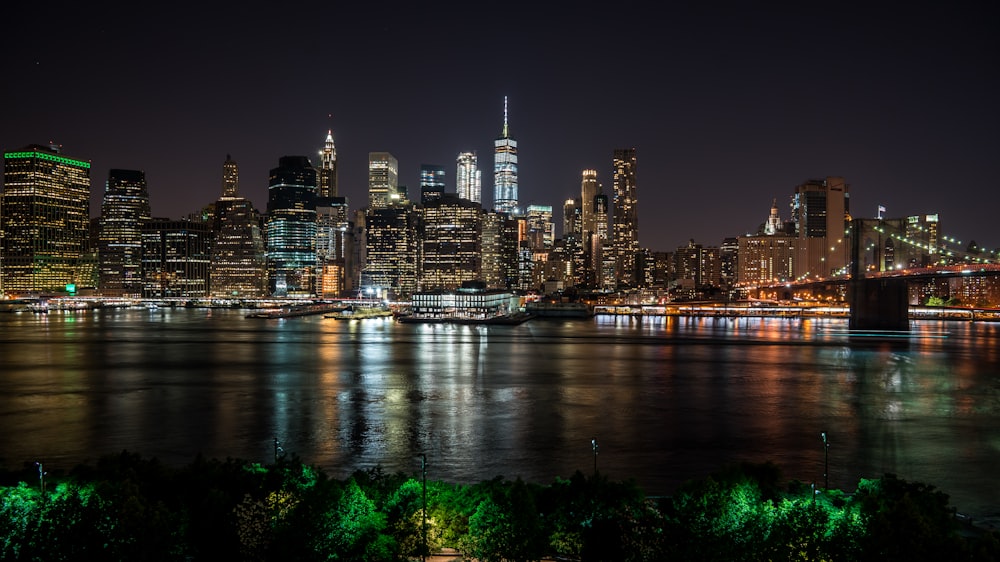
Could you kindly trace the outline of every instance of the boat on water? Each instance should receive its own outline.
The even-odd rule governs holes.
[[[535,315],[527,312],[517,312],[512,314],[498,315],[486,317],[452,316],[425,316],[412,314],[399,316],[397,320],[402,323],[421,323],[444,324],[489,325],[517,325],[525,322],[535,317]]]
[[[324,314],[324,318],[330,318],[340,320],[357,320],[373,318],[381,318],[393,316],[393,312],[387,308],[381,307],[348,307],[341,310],[328,314]]]

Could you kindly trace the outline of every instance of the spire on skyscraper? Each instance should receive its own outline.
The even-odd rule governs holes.
[[[336,149],[332,135],[332,129],[328,129],[328,134],[325,140],[324,148],[320,153],[321,161],[318,193],[320,197],[334,197],[338,196],[338,182]]]
[[[507,95],[504,98],[504,116],[503,127],[501,137],[505,139],[509,138],[508,117],[508,110]]]

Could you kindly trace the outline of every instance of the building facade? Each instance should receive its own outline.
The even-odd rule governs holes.
[[[431,164],[422,164],[420,170],[420,184],[421,204],[425,204],[429,202],[443,197],[446,191],[446,172],[443,166]]]
[[[459,198],[482,204],[481,171],[478,166],[478,155],[474,152],[463,152],[458,155],[456,163],[456,191]]]
[[[143,292],[143,225],[152,218],[145,175],[143,171],[134,170],[110,169],[101,209],[100,232],[98,238],[99,290],[102,295],[114,297],[140,297]]]
[[[309,296],[315,294],[316,252],[316,209],[317,173],[306,156],[284,156],[279,159],[279,167],[270,170],[268,209],[266,232],[268,275],[268,289],[270,294],[277,297],[294,296]]]
[[[216,201],[213,219],[209,269],[210,295],[219,298],[262,298],[267,296],[267,263],[262,218],[250,200],[240,197],[238,187],[239,175],[237,163],[228,155],[223,166],[223,180],[222,197]]]
[[[440,289],[445,290],[459,289],[463,283],[480,280],[482,265],[482,210],[480,204],[454,195],[448,195],[424,206],[420,223],[420,266],[419,289],[423,291]]]
[[[387,152],[369,152],[369,173],[368,180],[369,208],[376,209],[386,208],[399,201],[400,197],[398,189],[398,161],[393,155]]]
[[[418,259],[417,231],[419,218],[411,205],[399,205],[391,207],[366,209],[364,221],[364,233],[366,249],[364,253],[365,265],[361,275],[361,290],[364,295],[384,298],[399,299],[406,299],[417,289]]]
[[[209,296],[209,269],[211,250],[211,223],[197,221],[154,218],[143,223],[142,242],[143,298],[203,298]]]
[[[0,292],[16,296],[46,293],[61,293],[86,278],[90,215],[90,162],[64,156],[57,146],[31,145],[21,149],[4,153],[4,177],[3,192],[0,196]]]
[[[819,279],[844,274],[850,258],[850,245],[846,231],[849,219],[849,187],[842,177],[827,177],[823,179],[811,179],[796,187],[792,205],[792,213],[798,240],[795,277],[801,279]]]
[[[637,157],[635,148],[614,149],[613,162],[613,197],[612,244],[616,262],[616,279],[619,287],[633,287],[637,282],[635,257],[639,250],[637,200]]]

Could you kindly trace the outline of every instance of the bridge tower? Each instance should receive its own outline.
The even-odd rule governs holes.
[[[903,279],[893,278],[866,279],[862,266],[864,238],[864,226],[868,221],[864,219],[853,219],[851,223],[851,234],[850,279],[848,283],[848,302],[850,306],[849,330],[909,331],[908,291],[907,282]]]

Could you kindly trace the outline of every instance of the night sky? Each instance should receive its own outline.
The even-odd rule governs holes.
[[[179,218],[218,198],[227,153],[240,164],[240,192],[266,209],[268,172],[282,155],[308,155],[316,165],[328,129],[332,127],[339,157],[341,192],[355,209],[367,204],[367,153],[388,150],[400,161],[400,181],[419,199],[418,172],[421,163],[446,165],[449,191],[454,191],[454,159],[460,151],[477,150],[483,175],[484,204],[492,204],[492,141],[501,131],[504,95],[509,97],[510,133],[519,143],[520,204],[552,204],[560,231],[562,201],[579,195],[581,169],[595,168],[607,194],[611,194],[611,153],[618,147],[638,148],[639,242],[652,250],[672,250],[692,238],[706,246],[757,229],[776,197],[785,220],[794,186],[807,179],[840,174],[850,183],[852,215],[871,218],[882,203],[891,217],[939,212],[944,233],[991,248],[1000,244],[996,221],[1000,192],[998,19],[988,3],[896,3],[892,6],[807,1],[785,10],[756,4],[584,2],[406,4],[334,1],[318,3],[280,2],[267,11],[237,2],[218,8],[195,3],[17,4],[3,7],[0,150],[51,142],[63,145],[64,155],[92,160],[92,214],[97,216],[109,167],[145,170],[154,215]]]

